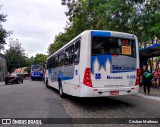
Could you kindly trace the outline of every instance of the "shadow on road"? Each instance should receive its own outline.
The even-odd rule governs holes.
[[[24,84],[22,83],[9,83],[6,85],[7,84],[3,84],[6,86],[19,85]]]
[[[128,103],[121,101],[113,99],[114,98],[105,97],[89,98],[81,98],[69,96],[66,96],[65,100],[66,99],[67,99],[71,101],[73,101],[71,102],[77,105],[84,106],[87,108],[91,108],[90,107],[98,109],[96,108],[98,107],[102,107],[100,108],[106,107],[104,108],[108,107],[106,108],[112,107],[113,109],[113,106],[118,108],[123,107],[133,107],[135,106]]]
[[[100,108],[98,109],[103,108],[114,108],[112,107],[116,108],[127,107],[127,108],[134,107],[135,107],[135,106],[129,103],[123,102],[125,101],[116,100],[115,98],[109,97],[93,97],[95,98],[89,97],[82,98],[78,97],[74,97],[69,95],[65,95],[65,97],[61,99],[68,101],[73,104],[79,106],[85,107],[87,109],[91,108],[93,109],[95,108],[96,110],[98,106]],[[59,96],[59,91],[53,88],[49,88],[58,96]]]

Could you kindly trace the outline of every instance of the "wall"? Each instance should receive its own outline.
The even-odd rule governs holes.
[[[0,52],[0,82],[3,81],[4,81],[4,79],[7,74],[7,72],[6,61],[4,57]]]

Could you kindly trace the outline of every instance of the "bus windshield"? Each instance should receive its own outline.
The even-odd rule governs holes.
[[[38,65],[32,65],[32,71],[42,71],[42,66]]]
[[[116,37],[92,37],[92,55],[107,54],[122,55],[126,55],[132,57],[136,57],[136,51],[135,40],[133,39],[118,38]]]

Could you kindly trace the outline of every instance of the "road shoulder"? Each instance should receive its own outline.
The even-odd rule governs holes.
[[[5,85],[5,82],[0,82],[0,86],[1,86]]]

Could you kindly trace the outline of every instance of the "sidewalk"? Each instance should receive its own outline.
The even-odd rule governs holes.
[[[160,97],[160,88],[152,88],[151,86],[150,90],[150,94],[151,96],[155,96]],[[139,88],[139,92],[140,94],[144,94],[143,88],[140,86]]]
[[[5,82],[0,82],[0,86],[1,86],[5,85]]]
[[[143,89],[140,85],[139,89],[139,93],[138,96],[148,99],[159,101],[160,101],[160,88],[152,88],[151,86],[150,91],[150,96],[146,95],[145,97]]]

